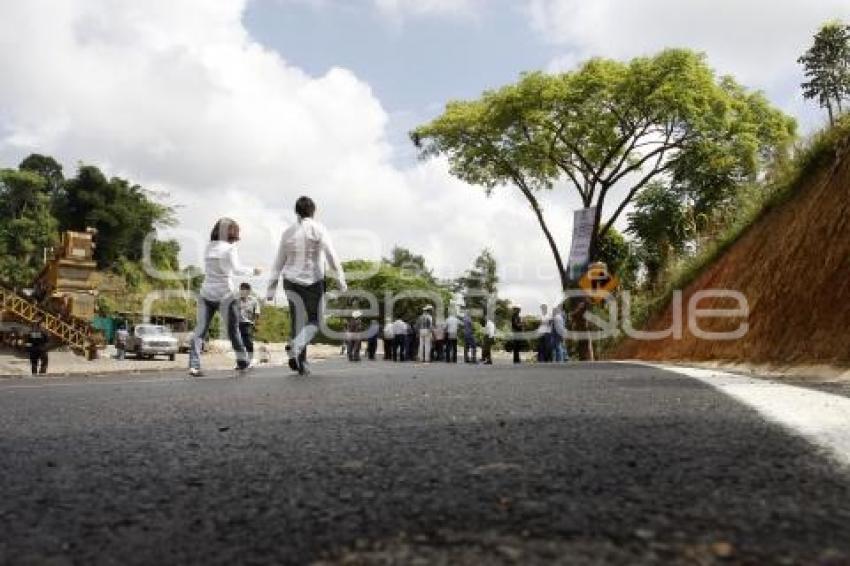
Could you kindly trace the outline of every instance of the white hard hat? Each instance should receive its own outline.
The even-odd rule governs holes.
[[[359,318],[362,316],[362,312],[358,310],[354,310],[356,311],[353,311],[351,316],[354,318]]]

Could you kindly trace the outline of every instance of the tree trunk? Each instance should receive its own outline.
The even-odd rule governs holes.
[[[600,242],[599,229],[601,224],[602,208],[601,201],[597,206],[589,247],[588,262],[593,263],[596,259]],[[583,361],[594,361],[593,342],[589,340],[577,340],[577,351],[579,359]],[[573,320],[572,330],[579,332],[585,332],[589,329],[583,313]],[[590,305],[589,301],[585,301],[584,309],[589,309]],[[578,282],[570,282],[572,286],[576,286]],[[589,206],[584,207],[589,209]]]
[[[530,204],[537,218],[539,225],[543,231],[554,257],[559,274],[563,291],[569,289],[570,282],[561,256],[555,240],[550,231],[546,223],[541,209],[537,200],[531,192],[524,188],[520,187]]]

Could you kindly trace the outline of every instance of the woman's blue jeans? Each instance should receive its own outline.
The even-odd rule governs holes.
[[[208,332],[211,321],[216,311],[220,312],[222,319],[222,325],[226,330],[237,360],[237,367],[242,368],[247,367],[249,363],[248,356],[240,335],[238,322],[239,318],[238,305],[235,297],[229,296],[218,302],[199,297],[197,305],[197,320],[194,333],[190,344],[189,367],[193,369],[200,369],[200,356],[204,340]]]

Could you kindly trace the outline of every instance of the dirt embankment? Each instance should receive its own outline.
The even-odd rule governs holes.
[[[717,360],[751,363],[850,365],[850,150],[838,150],[801,184],[789,199],[766,213],[712,265],[683,291],[684,332],[681,339],[668,338],[656,341],[627,340],[615,351],[615,357],[625,359],[708,361]],[[688,328],[690,298],[699,290],[726,289],[740,291],[749,303],[748,331],[743,338],[722,341],[699,338]],[[698,327],[705,331],[727,332],[738,327],[743,319],[701,319]],[[646,330],[669,329],[673,318],[673,306],[669,307],[651,321]],[[732,307],[736,304],[727,299],[701,299],[697,308],[719,309]]]

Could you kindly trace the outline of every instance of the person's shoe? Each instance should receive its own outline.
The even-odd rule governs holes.
[[[190,368],[188,372],[189,376],[192,377],[199,377],[203,376],[203,372],[198,368]]]
[[[299,372],[300,374],[300,370],[298,362],[296,358],[294,357],[289,357],[288,359],[288,363],[289,367],[292,371]]]
[[[309,363],[305,360],[306,361],[299,361],[298,363],[299,367],[298,371],[299,375],[304,376],[308,376],[311,374],[310,367]]]

